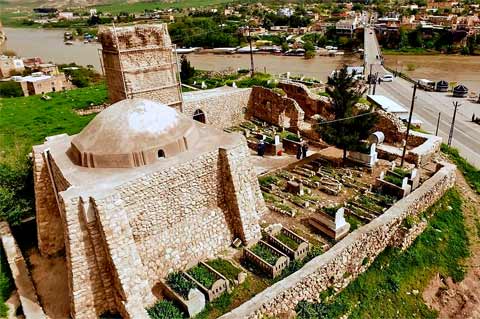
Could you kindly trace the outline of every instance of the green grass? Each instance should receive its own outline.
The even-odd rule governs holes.
[[[111,1],[111,4],[92,6],[98,10],[105,13],[108,12],[113,14],[117,14],[121,12],[135,13],[139,13],[145,10],[161,9],[170,8],[185,8],[190,7],[203,8],[209,6],[214,6],[226,3],[232,2],[232,0],[197,0],[181,1],[179,0],[170,2],[164,1],[139,2],[133,3],[128,3],[124,1],[115,0],[117,1]]]
[[[218,259],[211,260],[206,262],[207,264],[231,281],[237,280],[238,279],[238,275],[241,271],[240,269],[234,266],[228,261],[223,259],[217,258]]]
[[[216,280],[216,278],[213,272],[211,272],[208,268],[201,264],[197,266],[187,271],[189,272],[186,272],[206,288],[209,289],[211,288],[213,284]]]
[[[392,49],[384,49],[383,47],[382,52],[385,55],[436,55],[441,54],[440,52],[433,50],[429,50],[422,48],[412,48]]]
[[[442,152],[446,154],[457,166],[457,167],[463,174],[468,183],[473,190],[480,194],[480,170],[466,161],[463,157],[461,157],[457,149],[452,147],[447,146],[446,144],[442,144],[441,148]]]
[[[288,247],[295,251],[296,251],[299,245],[299,243],[286,235],[282,232],[280,232],[274,237],[277,239]]]
[[[386,176],[385,174],[384,180],[397,186],[400,187],[402,186],[402,181],[403,179],[397,176],[387,174]]]
[[[454,189],[447,192],[437,203],[427,210],[426,216],[432,216],[426,230],[416,240],[410,248],[403,252],[396,248],[389,248],[380,254],[367,271],[361,275],[344,290],[329,300],[318,304],[313,304],[302,302],[297,308],[298,318],[338,318],[347,313],[349,318],[436,318],[437,313],[426,306],[423,300],[421,293],[437,272],[444,277],[452,277],[455,282],[462,281],[464,274],[463,261],[469,254],[469,245],[462,210],[462,202],[461,195]],[[418,295],[412,294],[413,290],[419,290]]]
[[[185,318],[181,311],[171,302],[166,300],[162,300],[155,303],[155,305],[150,308],[146,309],[148,314],[150,318],[155,319],[181,319]]]
[[[43,143],[45,137],[63,133],[72,134],[78,133],[95,115],[80,116],[73,112],[74,109],[80,109],[88,106],[91,104],[102,104],[107,98],[107,92],[104,84],[69,91],[48,94],[53,98],[50,100],[42,100],[40,96],[33,96],[13,98],[6,98],[0,99],[0,150],[4,151],[0,156],[0,162],[14,162],[21,158],[23,159],[27,153],[31,151],[32,145]]]
[[[6,318],[8,313],[8,308],[5,303],[5,302],[10,296],[14,288],[13,280],[4,250],[0,244],[0,318]]]
[[[166,279],[167,284],[176,292],[180,295],[185,298],[188,298],[189,291],[192,289],[196,288],[196,285],[185,277],[179,272],[175,272],[169,274]]]
[[[261,244],[255,244],[250,250],[256,255],[261,258],[266,262],[271,265],[274,266],[277,261],[280,257],[276,255],[269,249],[263,245]]]

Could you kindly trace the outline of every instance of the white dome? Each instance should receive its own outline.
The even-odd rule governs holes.
[[[98,167],[87,158],[87,165],[83,159],[87,155],[101,157],[102,167],[112,167],[102,162],[109,161],[108,157],[116,162],[115,156],[122,156],[133,153],[143,153],[161,149],[165,154],[168,149],[172,155],[186,149],[185,140],[192,135],[195,128],[193,121],[187,118],[169,106],[153,101],[142,99],[126,99],[110,106],[99,114],[76,136],[72,140],[72,148],[82,153],[80,160],[82,166]],[[141,157],[146,154],[136,154]],[[114,167],[118,166],[111,163]],[[177,151],[174,151],[176,145]]]

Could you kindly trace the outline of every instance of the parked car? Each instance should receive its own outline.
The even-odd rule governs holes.
[[[382,82],[392,82],[394,77],[393,76],[392,74],[386,74],[382,77],[381,81],[382,79]]]

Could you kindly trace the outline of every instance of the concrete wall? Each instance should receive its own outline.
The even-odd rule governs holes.
[[[305,114],[296,101],[290,98],[281,95],[270,89],[256,86],[252,88],[252,93],[251,93],[246,117],[249,118],[254,117],[274,125],[287,128],[299,128],[303,122]]]
[[[237,308],[221,317],[225,319],[236,318],[261,318],[265,316],[277,317],[283,314],[290,314],[300,300],[318,301],[320,292],[331,286],[341,289],[367,269],[368,265],[389,245],[398,245],[401,241],[400,235],[402,221],[407,216],[419,214],[437,201],[455,183],[455,165],[445,164],[434,176],[425,182],[409,196],[399,201],[382,215],[371,222],[351,233],[325,253],[308,262],[303,268],[284,279],[276,283]],[[403,235],[411,243],[420,232],[414,227],[411,234]]]
[[[244,119],[252,89],[249,88],[243,89],[227,87],[223,87],[209,90],[188,92],[183,94],[183,113],[192,119],[196,110],[201,110],[205,115],[206,123],[218,128],[222,129],[234,126],[240,124]]]

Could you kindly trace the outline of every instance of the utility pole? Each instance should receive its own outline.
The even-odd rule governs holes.
[[[254,75],[254,65],[253,54],[252,41],[250,31],[250,26],[248,26],[248,38],[250,50],[251,73],[251,77],[255,76]]]
[[[448,146],[451,146],[452,139],[453,137],[455,121],[457,110],[460,105],[461,107],[461,105],[458,101],[454,101],[456,102],[453,102],[454,108],[454,112],[451,125],[448,141]]]
[[[378,72],[376,72],[375,77],[375,82],[373,88],[373,93],[371,94],[375,95],[377,82],[378,80]]]
[[[437,123],[435,135],[438,136],[439,125],[441,116],[441,112],[438,113],[438,118]]]
[[[372,72],[372,68],[373,64],[370,64],[370,67],[368,79],[369,84],[368,89],[368,94],[370,94],[371,88],[371,84]]]
[[[414,107],[416,91],[417,87],[417,83],[415,83],[412,97],[411,106],[408,122],[407,126],[406,137],[404,142],[404,146],[401,161],[401,165],[399,166],[403,167],[404,163],[408,141],[409,134],[411,123]]]

